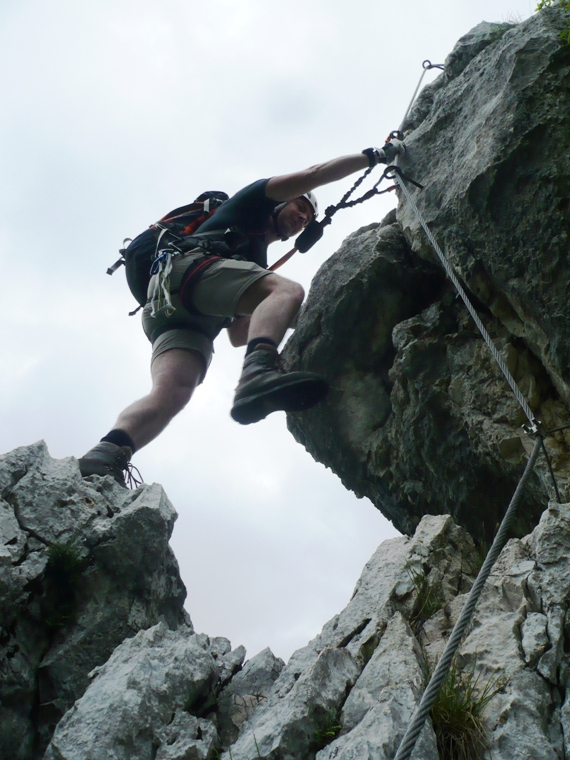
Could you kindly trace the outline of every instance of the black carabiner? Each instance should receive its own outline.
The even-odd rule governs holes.
[[[402,171],[399,167],[394,165],[390,165],[384,170],[383,177],[390,180],[395,179],[397,174],[402,180],[405,180],[411,183],[420,189],[424,189],[424,185],[421,184],[405,174]]]
[[[442,64],[433,64],[427,59],[423,61],[422,66],[425,70],[429,70],[435,68],[442,70],[442,71],[445,70],[445,66]]]

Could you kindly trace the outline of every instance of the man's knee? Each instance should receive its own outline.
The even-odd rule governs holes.
[[[289,280],[284,279],[284,289],[287,293],[291,301],[296,305],[297,309],[301,306],[304,300],[305,296],[305,292],[303,287],[299,283]]]
[[[202,379],[205,372],[205,359],[198,352],[184,349],[172,349],[156,357],[153,363],[152,369],[153,387],[152,394],[160,406],[179,411],[184,408],[191,398],[195,389]]]
[[[152,403],[155,408],[170,417],[174,416],[184,409],[192,397],[197,384],[196,382],[178,382],[173,378],[163,378],[154,384],[151,394]]]
[[[270,296],[275,295],[283,297],[290,301],[298,310],[303,302],[305,295],[303,287],[298,283],[275,274],[271,274],[257,281],[243,294],[238,303],[237,311],[238,315],[248,315],[252,313],[255,308]]]

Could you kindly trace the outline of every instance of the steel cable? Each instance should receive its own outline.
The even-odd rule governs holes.
[[[532,430],[536,429],[536,420],[526,400],[520,391],[515,380],[483,324],[471,302],[460,283],[453,269],[439,246],[401,177],[397,171],[393,173],[396,181],[400,187],[434,248],[448,276],[453,283],[482,335],[490,350],[530,423]]]
[[[416,99],[416,96],[419,90],[426,72],[427,71],[436,68],[444,71],[444,64],[432,64],[429,60],[425,60],[422,65],[423,70],[418,83],[414,92],[403,119],[398,131],[402,131],[403,128],[407,120],[409,114]]]
[[[450,669],[453,658],[471,621],[478,601],[488,578],[505,542],[528,478],[532,472],[541,449],[547,454],[542,436],[537,434],[532,452],[493,542],[455,625],[442,655],[431,677],[393,760],[408,760],[410,757],[440,688]],[[512,375],[477,313],[454,271],[441,249],[409,192],[396,164],[394,168],[394,178],[404,194],[438,256],[447,275],[454,285],[485,341],[527,418],[533,432],[539,431],[538,424],[526,400],[520,391]],[[424,70],[401,125],[400,130],[405,122],[414,102],[426,70],[424,61]],[[554,478],[547,455],[547,462]],[[559,499],[558,490],[555,483],[556,494]]]
[[[542,445],[542,436],[537,436],[530,457],[490,549],[470,592],[467,600],[455,625],[442,655],[432,675],[393,760],[408,760],[411,754],[440,688],[450,668],[452,660],[471,621],[476,606],[492,568],[501,551],[506,540],[508,531],[512,523],[527,480],[533,469]]]

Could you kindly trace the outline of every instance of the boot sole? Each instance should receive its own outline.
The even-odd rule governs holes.
[[[255,423],[263,419],[271,413],[275,411],[296,412],[308,409],[320,402],[326,395],[328,391],[328,383],[323,379],[316,379],[312,378],[302,382],[295,381],[273,389],[266,390],[239,400],[234,403],[230,413],[232,418],[237,422],[243,425]]]
[[[103,477],[110,476],[121,486],[126,489],[127,487],[126,482],[123,476],[115,474],[107,467],[103,464],[87,460],[80,459],[78,460],[80,472],[83,479],[92,475],[97,475]]]

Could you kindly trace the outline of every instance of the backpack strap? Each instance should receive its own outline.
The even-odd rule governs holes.
[[[113,275],[116,270],[121,266],[126,264],[125,254],[127,246],[126,244],[132,242],[132,238],[125,238],[123,241],[123,248],[119,249],[121,256],[113,265],[106,270],[107,275]]]

